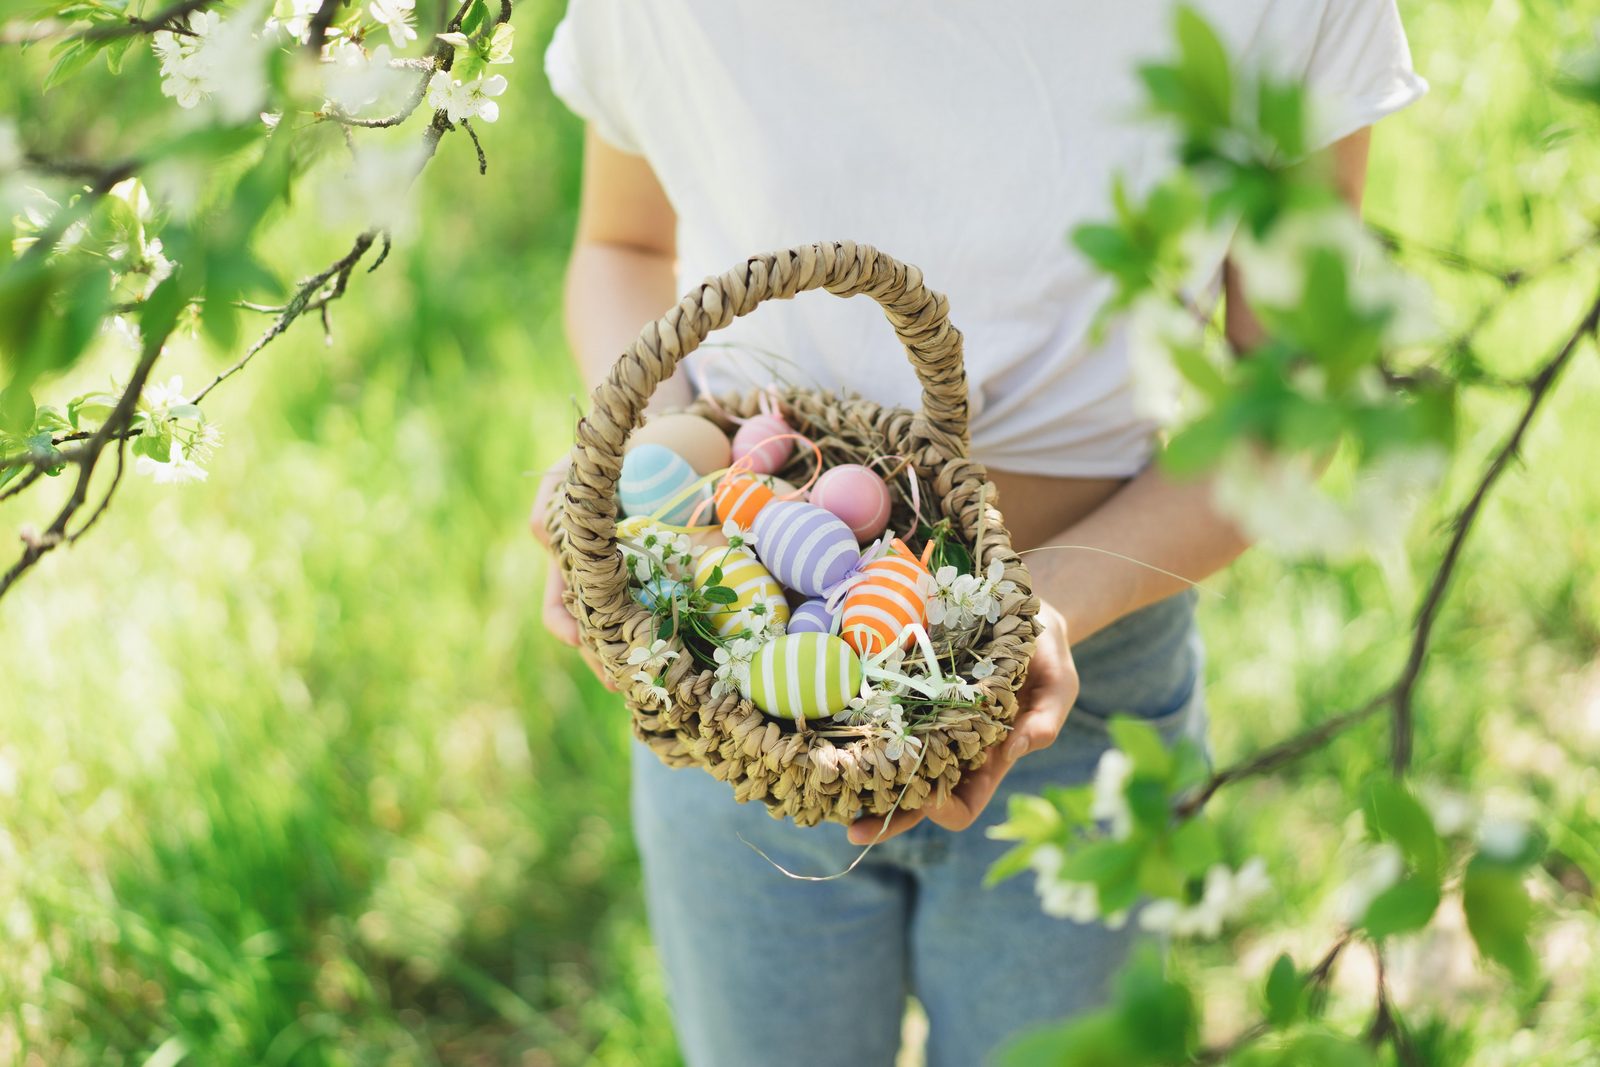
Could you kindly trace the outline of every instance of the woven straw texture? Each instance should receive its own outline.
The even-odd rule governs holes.
[[[967,399],[960,332],[949,322],[946,297],[923,286],[921,272],[865,245],[836,241],[761,255],[699,285],[657,321],[645,327],[593,393],[590,415],[580,420],[566,483],[547,518],[582,638],[627,698],[635,734],[671,767],[700,766],[732,786],[738,802],[761,800],[772,814],[806,826],[939,803],[1007,732],[1036,637],[1038,602],[996,507],[992,506],[985,468],[968,458]],[[1004,598],[998,622],[982,629],[970,660],[989,658],[997,670],[979,683],[987,702],[984,715],[927,731],[923,751],[889,759],[883,738],[823,737],[827,722],[802,725],[770,718],[734,693],[712,698],[713,674],[698,667],[676,637],[666,681],[672,704],[665,708],[631,677],[637,669],[624,664],[631,649],[654,639],[655,620],[632,596],[616,535],[616,492],[627,436],[641,421],[650,395],[709,334],[771,299],[786,299],[815,288],[843,297],[867,295],[879,303],[902,343],[924,390],[922,412],[881,406],[854,396],[788,389],[780,402],[790,426],[816,441],[829,465],[887,455],[906,457],[919,475],[926,519],[949,517],[974,554],[979,574],[998,558],[1017,589]],[[756,415],[759,392],[699,401],[689,409],[733,431],[726,414]],[[809,450],[801,450],[781,474],[799,484],[814,461]],[[904,499],[897,501],[892,526],[904,530],[911,512]]]

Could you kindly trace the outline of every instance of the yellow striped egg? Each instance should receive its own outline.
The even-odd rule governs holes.
[[[877,654],[898,640],[908,626],[916,624],[926,625],[928,595],[931,591],[932,579],[926,568],[914,557],[898,552],[862,565],[858,570],[866,579],[849,588],[842,605],[840,636],[861,655]]]
[[[703,553],[696,567],[695,586],[702,587],[708,585],[713,571],[720,566],[722,572],[720,584],[734,591],[735,599],[732,603],[717,606],[719,610],[707,617],[719,636],[729,637],[738,633],[742,626],[737,619],[737,612],[763,600],[769,605],[769,613],[780,623],[786,624],[789,619],[789,607],[781,587],[749,549],[712,548]]]
[[[751,661],[748,697],[764,712],[775,717],[814,719],[832,716],[843,711],[860,690],[863,676],[862,664],[854,651],[839,638],[820,633],[801,633],[778,637],[761,648]]]

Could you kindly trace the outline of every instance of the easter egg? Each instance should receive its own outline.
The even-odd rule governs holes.
[[[859,572],[866,578],[849,589],[842,604],[840,636],[860,654],[871,655],[882,651],[897,641],[904,630],[912,624],[926,625],[927,603],[932,583],[928,571],[918,560],[896,553],[861,565]]]
[[[719,584],[732,590],[735,596],[734,602],[717,606],[719,610],[706,617],[719,636],[728,637],[738,633],[743,626],[737,619],[737,612],[758,602],[768,603],[770,613],[780,623],[787,623],[791,614],[782,589],[748,548],[734,549],[710,549],[701,556],[695,571],[695,584],[702,587],[710,584],[710,576],[719,566],[722,572]]]
[[[810,502],[836,515],[850,528],[860,542],[866,542],[878,537],[888,525],[891,506],[890,492],[882,477],[872,470],[860,464],[843,464],[824,471],[810,492]]]
[[[775,474],[794,452],[795,440],[791,437],[773,439],[793,432],[781,416],[763,413],[750,418],[736,431],[732,440],[732,458],[749,471],[764,474]]]
[[[732,520],[743,530],[753,529],[758,513],[775,499],[775,495],[772,489],[749,477],[737,477],[723,480],[714,491],[714,503],[717,520],[722,523]]]
[[[686,460],[696,473],[703,476],[728,467],[732,457],[730,440],[724,432],[707,418],[683,413],[668,413],[652,417],[646,424],[630,433],[627,445],[627,452],[646,444],[656,444],[670,449]]]
[[[839,638],[819,633],[798,633],[778,637],[761,648],[751,660],[748,696],[756,706],[769,715],[798,719],[816,719],[839,714],[860,691],[863,674],[862,664],[854,651]]]
[[[694,485],[699,477],[688,461],[663,445],[646,443],[625,454],[619,485],[619,499],[624,513],[629,516],[655,516]],[[659,520],[670,525],[686,525],[699,504],[709,498],[709,492],[705,487],[701,487],[659,516]],[[701,509],[703,518],[709,509]]]
[[[789,634],[814,632],[827,634],[833,632],[834,616],[828,609],[824,600],[820,598],[807,599],[791,610],[787,630]]]
[[[634,590],[634,598],[648,610],[654,612],[667,610],[671,603],[685,588],[683,583],[664,576],[654,577],[642,587]]]
[[[755,475],[756,480],[769,489],[780,499],[801,499],[801,494],[791,482],[773,475]]]
[[[846,525],[828,511],[805,502],[774,500],[758,512],[755,520],[756,552],[771,574],[786,586],[809,596],[821,596],[826,589],[846,576],[860,559],[860,549],[854,535]]]

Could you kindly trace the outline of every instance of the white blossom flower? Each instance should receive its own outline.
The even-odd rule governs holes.
[[[863,684],[861,693],[850,699],[845,710],[836,716],[837,720],[847,725],[858,726],[898,723],[903,720],[904,709],[896,698],[900,695],[890,689],[875,686],[868,682]]]
[[[721,531],[726,538],[730,549],[736,549],[741,547],[752,548],[756,545],[757,539],[753,531],[746,530],[740,527],[738,523],[730,518],[723,523]]]
[[[1263,455],[1243,447],[1231,450],[1219,465],[1215,486],[1216,506],[1241,526],[1250,537],[1288,558],[1317,557],[1337,561],[1350,559],[1365,551],[1378,553],[1398,551],[1423,492],[1437,484],[1448,462],[1442,449],[1419,449],[1384,453],[1360,471],[1342,499],[1320,485],[1310,455]]]
[[[189,453],[197,462],[204,463],[209,462],[215,452],[223,444],[223,434],[220,428],[213,423],[203,423],[190,446]]]
[[[659,682],[659,678],[644,672],[637,672],[632,679],[639,683],[643,693],[643,698],[652,698],[669,710],[672,706],[670,692]]]
[[[716,663],[712,693],[714,697],[736,692],[742,695],[748,693],[750,662],[761,646],[761,642],[750,638],[735,638],[722,645],[717,646],[712,652]]]
[[[648,646],[636,646],[631,649],[626,662],[629,666],[641,666],[645,671],[658,673],[665,669],[666,665],[679,656],[678,652],[669,648],[666,639],[656,639]]]
[[[305,43],[309,36],[310,22],[320,7],[320,0],[290,0],[290,13],[286,18],[271,17],[266,20],[265,27],[269,33],[281,31],[298,42]]]
[[[269,37],[256,31],[265,0],[257,0],[224,20],[215,12],[199,12],[190,17],[188,36],[161,31],[152,36],[152,46],[160,60],[163,93],[174,98],[184,109],[196,108],[203,100],[212,99],[223,120],[238,123],[259,113],[267,94],[266,58],[273,45]]]
[[[1498,817],[1485,817],[1477,828],[1476,838],[1480,851],[1494,859],[1505,861],[1515,858],[1527,847],[1528,835],[1527,827],[1519,821]]]
[[[1198,348],[1204,340],[1204,325],[1193,312],[1183,307],[1171,296],[1157,292],[1147,292],[1136,299],[1127,312],[1126,328],[1133,406],[1136,413],[1165,425],[1176,423],[1181,415],[1184,381],[1171,353],[1178,347]]]
[[[992,659],[982,658],[975,663],[968,673],[976,680],[982,680],[993,676],[997,670],[997,666]]]
[[[1093,781],[1093,798],[1091,812],[1092,818],[1109,822],[1111,836],[1119,841],[1130,836],[1133,824],[1133,816],[1126,797],[1126,784],[1132,772],[1132,762],[1125,752],[1116,747],[1105,750],[1098,762]]]
[[[1472,827],[1477,817],[1476,808],[1470,797],[1456,791],[1425,783],[1419,787],[1418,796],[1429,813],[1437,832],[1442,836],[1449,837],[1463,832]]]
[[[877,736],[885,740],[884,753],[889,759],[897,761],[908,752],[914,756],[919,756],[923,745],[923,738],[912,733],[909,726],[903,719],[903,710],[900,705],[893,705],[894,715],[878,727]]]
[[[1035,888],[1041,900],[1041,908],[1046,914],[1084,924],[1100,919],[1110,929],[1120,929],[1126,922],[1127,914],[1125,910],[1101,918],[1098,888],[1091,883],[1062,880],[1059,872],[1066,859],[1064,850],[1058,845],[1048,843],[1036,847],[1030,857],[1030,865],[1035,872]]]
[[[173,417],[171,409],[187,404],[183,386],[183,378],[179,375],[174,375],[166,383],[150,382],[145,385],[140,396],[146,408],[148,417],[154,422],[164,422]]]
[[[415,0],[372,0],[369,6],[369,10],[375,20],[387,29],[395,47],[403,49],[409,41],[415,40],[418,35],[412,23],[414,19]]]
[[[1167,897],[1148,902],[1140,911],[1139,924],[1144,930],[1168,933],[1176,937],[1216,938],[1227,923],[1241,917],[1249,905],[1269,891],[1272,884],[1266,873],[1264,860],[1254,856],[1236,872],[1221,864],[1213,865],[1206,873],[1201,899],[1189,905]]]
[[[426,149],[419,144],[378,145],[362,143],[351,153],[337,157],[336,167],[321,171],[320,198],[324,217],[330,221],[364,220],[365,225],[405,233],[412,227],[415,213],[411,209],[411,190],[414,177],[422,167]]]
[[[505,92],[508,83],[502,75],[480,76],[464,83],[453,78],[449,72],[440,70],[433,75],[428,84],[428,103],[432,108],[444,110],[450,123],[458,123],[465,119],[480,118],[485,122],[493,123],[498,117],[498,104],[491,98],[499,96]]]
[[[327,99],[349,114],[356,114],[386,96],[406,80],[404,72],[391,68],[392,54],[388,44],[379,45],[370,55],[358,44],[348,39],[331,43],[325,51],[326,64],[323,70],[323,92]]]
[[[206,480],[207,472],[186,455],[178,440],[173,440],[170,445],[168,461],[162,463],[148,456],[140,456],[135,464],[135,473],[150,475],[157,484],[179,484]]]
[[[1354,874],[1337,890],[1335,907],[1340,918],[1347,924],[1355,924],[1361,921],[1375,898],[1398,881],[1404,872],[1403,856],[1397,846],[1390,842],[1382,842],[1372,846],[1358,859]]]

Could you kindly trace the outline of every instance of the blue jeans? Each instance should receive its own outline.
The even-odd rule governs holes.
[[[1057,742],[1018,761],[975,826],[956,834],[927,821],[879,845],[848,876],[823,883],[790,880],[738,839],[740,834],[796,874],[831,874],[847,867],[859,852],[835,823],[805,829],[771,818],[759,803],[735,804],[730,786],[697,769],[669,770],[641,744],[634,745],[633,811],[651,925],[664,966],[680,1043],[691,1067],[881,1067],[894,1063],[907,994],[916,996],[929,1016],[928,1067],[975,1067],[1016,1031],[1096,1007],[1127,954],[1135,934],[1050,917],[1041,912],[1030,872],[985,889],[984,873],[1009,846],[989,839],[984,831],[1004,819],[1009,796],[1089,780],[1109,742],[1105,720],[1116,712],[1144,716],[1170,741],[1185,733],[1203,742],[1202,652],[1194,622],[1194,594],[1185,592],[1128,616],[1074,647],[1081,694]]]

